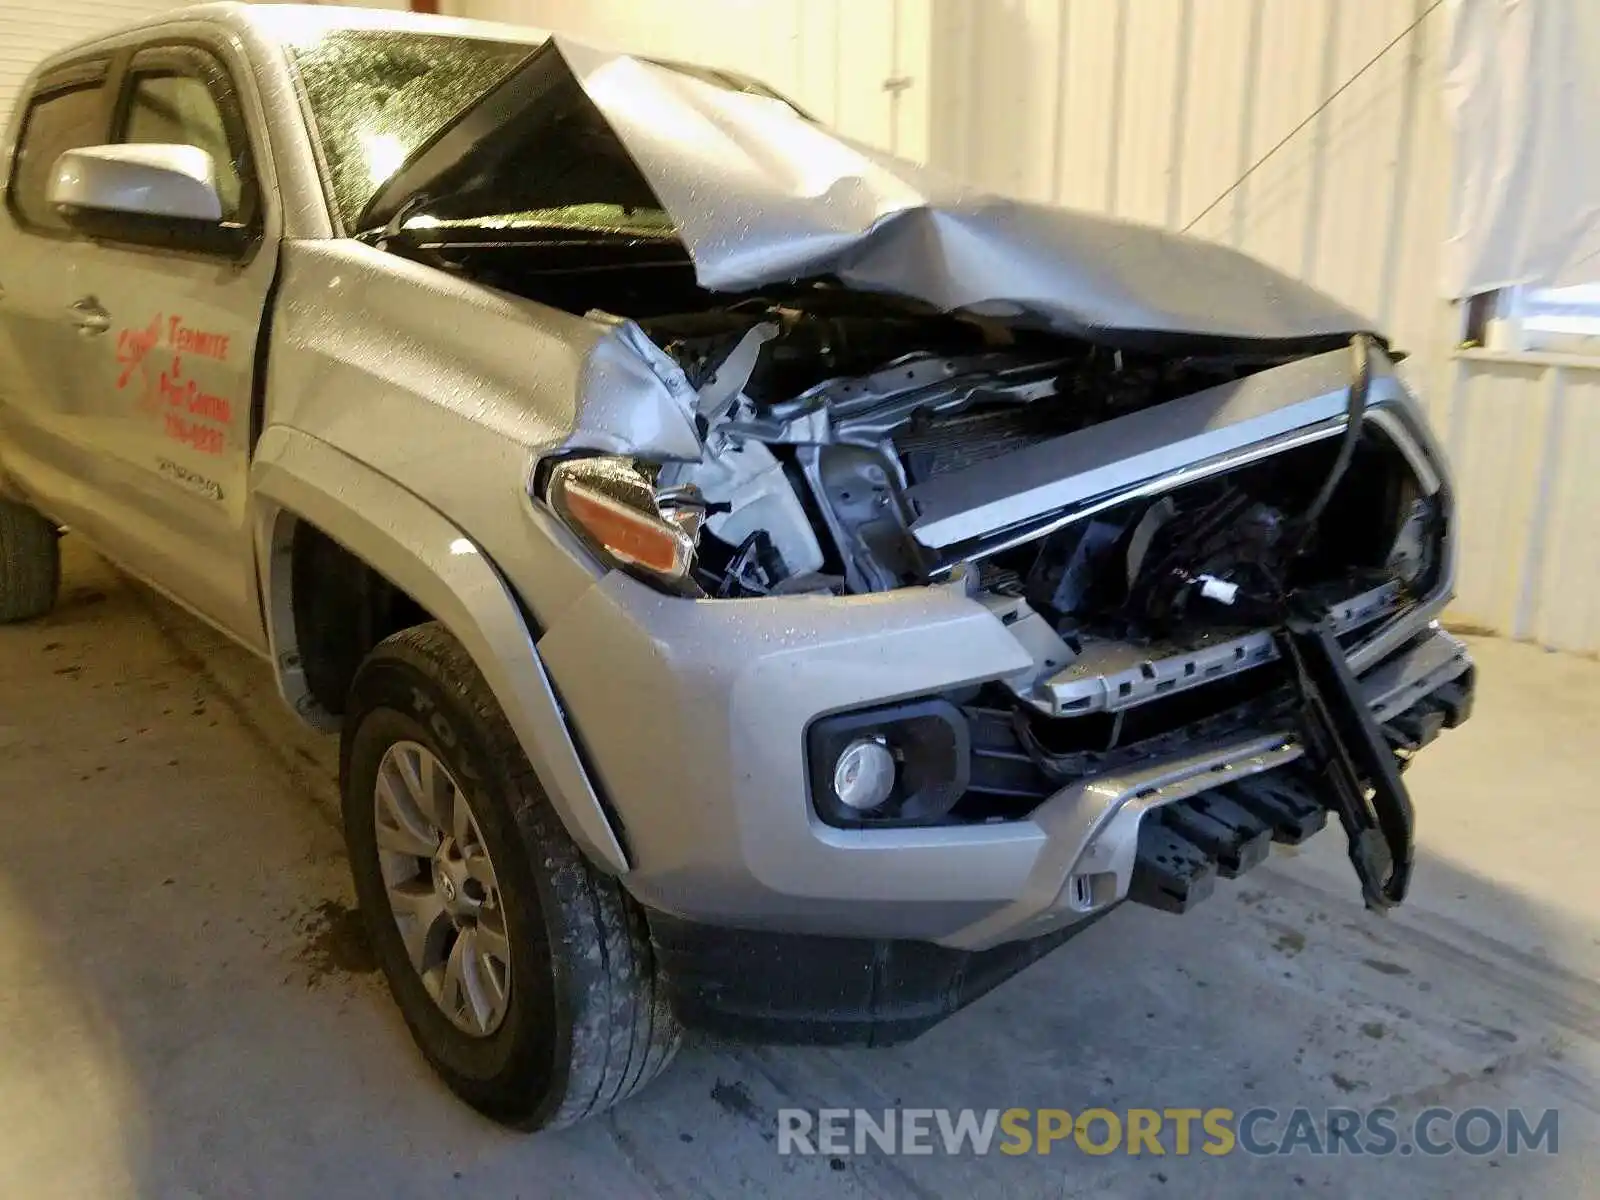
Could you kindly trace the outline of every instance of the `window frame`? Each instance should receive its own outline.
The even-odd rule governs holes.
[[[69,226],[60,228],[40,224],[25,213],[19,200],[20,189],[18,185],[27,147],[27,139],[39,105],[57,94],[85,87],[97,87],[100,92],[96,131],[102,142],[89,142],[84,145],[103,144],[109,135],[118,82],[117,56],[101,53],[86,56],[53,66],[43,73],[29,92],[23,105],[6,180],[5,199],[6,207],[18,229],[29,235],[60,241],[80,241],[84,235]]]
[[[114,90],[106,132],[108,144],[123,144],[136,85],[142,76],[175,76],[195,78],[206,87],[218,109],[231,150],[237,147],[234,165],[240,177],[239,221],[233,222],[247,235],[247,247],[242,253],[233,253],[177,236],[161,245],[108,238],[95,239],[112,244],[169,253],[192,254],[232,261],[249,261],[264,238],[267,196],[261,183],[259,138],[247,119],[234,73],[219,48],[196,38],[167,36],[156,38],[125,49],[119,56],[114,75]]]
[[[223,199],[224,219],[247,225],[255,210],[257,200],[246,176],[240,173],[241,154],[236,151],[214,93],[205,81],[190,73],[162,67],[142,66],[129,72],[127,92],[119,126],[112,129],[117,145],[164,143],[188,145],[206,150],[213,159],[219,198]],[[132,136],[137,124],[158,120],[160,136],[147,136],[152,131],[147,126],[139,140]]]
[[[112,49],[99,49],[49,66],[41,73],[24,100],[5,182],[5,206],[21,233],[64,242],[85,241],[131,249],[248,263],[264,241],[269,194],[261,183],[262,136],[247,120],[238,81],[223,48],[203,38],[155,33],[149,40]],[[241,214],[246,248],[236,253],[177,236],[163,244],[89,235],[75,228],[54,228],[31,221],[19,206],[17,184],[24,156],[25,143],[36,106],[51,94],[87,85],[97,85],[100,91],[96,133],[99,140],[85,144],[120,144],[137,76],[150,73],[192,75],[205,84],[217,103],[231,146],[237,136],[243,158],[238,167],[241,178]]]

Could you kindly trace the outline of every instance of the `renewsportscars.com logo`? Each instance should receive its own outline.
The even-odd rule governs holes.
[[[1404,1119],[1394,1108],[1253,1108],[1241,1111],[1226,1108],[1086,1109],[1075,1114],[1066,1109],[779,1109],[777,1151],[785,1155],[959,1155],[1080,1153],[1090,1155],[1209,1155],[1409,1156],[1559,1154],[1559,1110],[1431,1107]]]

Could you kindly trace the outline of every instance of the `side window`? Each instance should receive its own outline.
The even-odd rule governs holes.
[[[118,143],[193,145],[207,152],[212,159],[224,222],[250,229],[260,226],[261,203],[244,115],[227,68],[215,54],[192,43],[150,46],[133,55],[124,78],[114,126]]]
[[[230,142],[220,106],[205,82],[193,75],[141,73],[133,77],[121,141],[127,143],[186,144],[205,150],[212,157],[225,222],[239,222],[243,188],[239,166],[241,154]]]
[[[104,141],[103,86],[97,82],[60,87],[42,92],[28,105],[16,154],[10,193],[14,211],[25,226],[52,231],[64,231],[68,228],[48,202],[48,189],[58,157],[66,151]]]

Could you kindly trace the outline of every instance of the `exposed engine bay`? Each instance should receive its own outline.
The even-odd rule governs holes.
[[[1149,643],[1172,638],[1188,627],[1247,628],[1268,620],[1278,597],[1299,586],[1352,583],[1349,594],[1419,583],[1432,567],[1430,513],[1402,456],[1379,434],[1355,442],[1333,495],[1316,495],[1345,448],[1330,437],[1198,482],[1125,501],[1011,546],[1001,538],[960,564],[943,559],[914,536],[917,485],[988,462],[1001,471],[1011,453],[1275,366],[1282,358],[1232,356],[1172,358],[1099,347],[984,320],[889,309],[884,301],[822,291],[806,301],[646,319],[639,326],[681,366],[698,395],[697,418],[706,450],[702,462],[662,464],[656,482],[658,503],[699,526],[694,577],[706,596],[731,597],[805,592],[866,593],[958,576],[1006,612],[1008,622],[1038,615],[1063,642],[1058,664],[1071,657],[1069,640],[1098,636]],[[1314,528],[1299,527],[1315,502]]]
[[[641,271],[636,260],[611,277],[635,315],[590,314],[615,325],[691,413],[699,453],[652,460],[580,453],[547,461],[539,486],[556,512],[614,563],[680,595],[734,601],[756,597],[865,594],[936,583],[961,587],[999,619],[1032,659],[1031,669],[940,702],[971,731],[971,775],[963,791],[900,821],[987,821],[1019,818],[1064,782],[1257,721],[1298,724],[1307,754],[1299,802],[1338,813],[1369,905],[1398,904],[1410,878],[1411,811],[1395,755],[1445,718],[1377,723],[1344,659],[1349,649],[1429,592],[1444,558],[1440,481],[1367,406],[1375,341],[1362,333],[1347,343],[1353,357],[1329,379],[1327,339],[1243,345],[1208,339],[1104,344],[986,315],[943,313],[917,301],[851,291],[818,279],[780,296],[720,297],[696,290],[670,260]],[[585,270],[524,278],[501,252],[477,245],[477,277],[579,307],[602,285]],[[1153,831],[1140,874],[1165,904],[1180,888],[1170,847]],[[1198,449],[1217,427],[1243,437],[1207,459]],[[1112,479],[1103,468],[1148,461],[1166,466]],[[829,820],[872,825],[875,815],[840,811]],[[1316,378],[1284,374],[1320,362]]]
[[[390,247],[485,283],[629,327],[680,379],[693,410],[700,459],[635,463],[654,496],[640,501],[687,533],[686,592],[719,599],[811,593],[863,594],[961,577],[986,597],[1015,600],[1009,620],[1036,613],[1060,636],[1161,639],[1185,624],[1247,626],[1259,620],[1261,596],[1311,579],[1418,582],[1430,571],[1435,515],[1402,456],[1380,432],[1365,430],[1316,529],[1288,530],[1334,465],[1334,439],[1303,446],[1198,486],[1142,495],[1058,528],[988,529],[980,545],[931,545],[920,536],[921,495],[951,480],[1007,472],[1025,449],[1047,452],[1062,439],[1340,347],[1345,339],[1249,344],[1177,339],[1091,341],[1036,327],[1024,318],[944,313],[913,299],[863,293],[820,279],[741,299],[701,291],[680,248],[650,238],[578,242],[546,231],[430,227],[398,237]]]
[[[757,302],[719,312],[642,319],[639,326],[681,366],[700,397],[697,409],[707,450],[704,463],[667,465],[658,480],[674,504],[686,501],[679,489],[696,489],[708,504],[698,577],[709,596],[734,596],[815,590],[856,593],[886,590],[929,580],[936,567],[905,533],[913,517],[905,490],[945,474],[1274,364],[1217,358],[1176,361],[1098,347],[982,319],[947,316],[841,292],[818,291],[803,299],[772,306]]]

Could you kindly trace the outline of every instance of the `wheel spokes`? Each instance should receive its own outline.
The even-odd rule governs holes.
[[[401,743],[391,749],[389,756],[396,765],[397,772],[416,808],[434,828],[442,832],[452,828],[454,783],[434,756],[422,746],[412,743]]]
[[[425,973],[433,964],[427,962],[427,951],[435,929],[448,919],[445,905],[434,889],[431,879],[420,877],[389,887],[389,900],[402,938],[413,966],[419,973]]]
[[[468,876],[481,884],[487,897],[495,897],[498,892],[498,881],[492,863],[481,845],[469,848],[463,854],[463,864]]]
[[[476,948],[481,956],[496,960],[501,966],[504,973],[508,973],[511,963],[509,941],[503,928],[489,920],[480,919],[475,930]]]
[[[472,956],[472,977],[487,1006],[484,1020],[486,1029],[498,1024],[508,1002],[509,960],[500,954],[492,953],[488,948],[484,927],[480,925],[472,931],[472,946],[468,949]],[[505,943],[502,936],[499,943]]]
[[[425,751],[420,753],[420,764],[419,773],[422,792],[418,801],[429,814],[435,826],[444,832],[453,829],[456,791],[454,782],[435,757]]]
[[[447,1009],[466,1021],[475,1032],[486,1033],[493,1027],[505,1001],[505,990],[493,963],[486,959],[479,945],[478,930],[469,927],[462,930],[454,943],[446,963],[440,996]]]
[[[464,794],[457,790],[452,796],[450,829],[457,843],[465,855],[468,847],[480,847],[481,841],[470,808]]]
[[[429,995],[456,1027],[479,1038],[494,1033],[505,1017],[511,985],[511,958],[497,876],[469,801],[439,757],[419,742],[402,741],[391,744],[380,761],[374,788],[375,841],[391,911],[408,956]]]
[[[439,834],[425,814],[419,811],[403,778],[386,764],[377,779],[376,840],[380,850],[422,858],[432,856],[439,845]]]

